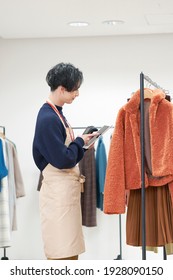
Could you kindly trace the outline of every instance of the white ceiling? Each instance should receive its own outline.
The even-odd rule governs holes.
[[[173,0],[0,0],[0,37],[5,39],[22,38],[44,38],[67,37],[90,36],[106,36],[121,35],[146,34],[173,33]],[[89,22],[89,26],[85,27],[72,27],[67,24],[72,21],[84,21]],[[121,20],[125,23],[112,26],[103,24],[102,22],[107,20]]]

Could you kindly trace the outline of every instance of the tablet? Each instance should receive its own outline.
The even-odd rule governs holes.
[[[97,131],[98,135],[94,136],[89,140],[87,144],[82,147],[85,149],[87,149],[97,141],[101,135],[102,135],[111,128],[114,126],[109,126],[105,125],[102,127]]]

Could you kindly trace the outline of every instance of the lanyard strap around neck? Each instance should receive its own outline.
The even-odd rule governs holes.
[[[62,116],[55,105],[53,103],[49,98],[46,102],[49,104],[59,117],[65,128],[66,130],[67,128],[65,122]],[[69,129],[70,137],[73,142],[75,138],[74,135],[73,131],[69,123],[66,121],[68,125]]]

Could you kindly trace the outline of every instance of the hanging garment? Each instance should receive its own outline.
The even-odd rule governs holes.
[[[0,137],[0,192],[1,190],[1,180],[8,175],[8,171],[5,165],[4,158],[3,150],[3,146],[2,141],[3,141]]]
[[[173,210],[171,198],[168,185],[163,186],[159,186],[155,187],[151,186],[147,187],[145,192],[146,226],[146,245],[154,247],[165,246],[165,245],[173,242]],[[142,224],[141,201],[141,189],[136,190],[131,190],[128,204],[126,224],[126,244],[134,246],[142,246]]]
[[[12,231],[17,230],[17,226],[16,205],[16,200],[17,198],[25,196],[25,193],[23,181],[19,165],[16,148],[14,144],[10,140],[6,139],[1,139],[1,143],[3,143],[3,150],[4,163],[8,172],[7,176],[2,179],[1,182],[2,189],[0,193],[0,247],[7,247],[11,246],[11,241]]]
[[[109,153],[108,160],[105,183],[104,200],[104,213],[117,214],[125,213],[126,199],[126,190],[137,189],[141,188],[141,176],[140,178],[141,168],[140,141],[140,113],[139,109],[140,103],[140,90],[138,90],[131,98],[128,103],[123,106],[120,110],[117,117],[114,131],[112,137]],[[145,171],[145,186],[159,186],[169,184],[169,188],[171,193],[170,185],[173,180],[173,110],[173,104],[166,100],[164,94],[160,89],[154,90],[155,94],[151,100],[149,113],[150,129],[151,153],[152,176],[149,176]]]
[[[8,181],[7,176],[5,176],[1,179],[1,183],[0,202],[0,246],[1,248],[6,247],[10,247],[11,245],[11,230],[10,223],[9,204],[9,196]],[[7,166],[7,162],[5,144],[5,140],[1,139],[2,149],[1,159],[3,157],[4,162],[3,162],[5,166]]]
[[[172,184],[173,173],[170,167],[170,164],[172,160],[172,153],[170,148],[173,147],[173,137],[171,142],[170,136],[173,131],[172,125],[170,125],[172,116],[173,108],[171,103],[164,99],[164,96],[161,92],[157,94],[150,100],[145,100],[144,105],[144,111],[145,133],[144,137],[145,141],[145,161],[146,195],[146,246],[164,246],[173,242],[173,210],[170,185]],[[135,246],[142,246],[141,235],[142,226],[141,213],[141,186],[136,184],[140,178],[140,173],[138,179],[137,175],[138,167],[140,167],[140,151],[138,150],[140,142],[139,136],[140,136],[139,130],[140,132],[139,108],[135,114],[136,103],[139,93],[138,91],[128,103],[128,117],[122,125],[124,129],[123,131],[123,140],[122,153],[124,156],[124,172],[125,176],[124,187],[125,190],[130,189],[130,194],[128,197],[128,201],[126,227],[126,240],[127,244]],[[132,137],[128,137],[129,128],[131,126],[134,144],[132,142]],[[129,148],[127,151],[126,142],[126,138],[128,138],[129,144]],[[128,177],[131,177],[131,181],[128,181]],[[131,170],[130,167],[130,156],[131,158]],[[132,187],[132,180],[134,180],[134,184]]]
[[[37,190],[38,191],[40,191],[42,183],[43,177],[42,172],[40,172],[38,181]]]
[[[85,177],[84,189],[82,193],[81,192],[81,197],[82,217],[82,225],[89,227],[93,227],[97,225],[96,216],[96,167],[95,154],[95,150],[96,149],[92,148],[85,152],[85,154],[83,158],[79,163],[79,165],[80,173],[84,175]]]
[[[173,242],[173,210],[171,198],[168,185],[164,186],[160,186],[154,187],[149,185],[146,189],[145,201],[146,215],[146,244],[153,247],[158,246],[164,246],[169,244]],[[126,226],[126,238],[127,244],[137,246],[143,245],[141,240],[142,234],[142,226],[141,199],[141,189],[136,190],[131,190],[129,199],[128,204]],[[150,101],[148,98],[144,103],[144,119],[145,133],[144,137],[145,149],[145,166],[148,176],[152,177],[151,151],[150,133],[149,114],[150,105]],[[139,213],[136,215],[137,211]]]
[[[96,151],[96,176],[97,194],[97,208],[98,208],[103,211],[104,192],[104,188],[106,172],[107,160],[106,151],[105,146],[103,141],[103,137],[101,136],[98,141],[98,143]]]
[[[16,207],[17,199],[25,196],[26,195],[25,190],[24,183],[19,163],[16,146],[8,139],[6,139],[6,150],[7,156],[8,162],[7,160],[8,172],[8,181],[9,197],[9,201],[10,219],[11,229],[13,230],[17,230],[17,218]]]

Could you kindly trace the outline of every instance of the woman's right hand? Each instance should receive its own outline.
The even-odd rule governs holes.
[[[93,134],[84,134],[80,136],[78,137],[80,137],[84,140],[84,144],[87,145],[89,140],[93,137],[98,135],[98,133],[96,132],[91,133]]]

